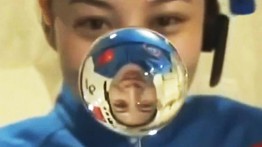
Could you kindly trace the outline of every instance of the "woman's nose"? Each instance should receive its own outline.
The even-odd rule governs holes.
[[[140,101],[142,93],[143,93],[143,88],[141,86],[137,85],[131,85],[127,90],[129,94],[129,98],[131,98],[131,100],[136,101],[134,102]]]
[[[146,27],[146,21],[145,21],[146,19],[144,15],[137,11],[138,12],[133,12],[127,15],[129,17],[126,17],[122,18],[121,25],[121,27]]]

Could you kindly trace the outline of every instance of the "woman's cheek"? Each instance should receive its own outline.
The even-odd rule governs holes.
[[[71,28],[58,21],[56,24],[55,29],[56,30],[55,34],[56,38],[55,37],[56,43],[56,47],[60,60],[64,78],[65,78],[66,83],[67,82],[74,87],[77,87],[78,73],[80,67],[87,54],[90,52],[90,46],[92,42],[92,41],[82,37],[79,35]]]
[[[195,70],[197,66],[198,60],[201,52],[202,40],[202,33],[185,33],[183,34],[179,35],[181,36],[173,37],[169,38],[177,50],[183,62],[187,68],[190,80],[191,81],[193,77]]]

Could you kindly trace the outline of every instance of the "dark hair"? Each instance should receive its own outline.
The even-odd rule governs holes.
[[[211,49],[213,45],[213,41],[215,36],[214,34],[214,30],[213,30],[217,20],[217,16],[218,16],[220,11],[219,7],[218,0],[205,0],[205,5],[204,28],[203,37],[202,50],[209,50]]]
[[[217,0],[205,0],[205,18],[206,18],[208,19],[213,17],[219,14],[220,8],[219,10],[219,5]]]

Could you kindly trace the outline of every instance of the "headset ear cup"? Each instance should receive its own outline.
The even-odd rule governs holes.
[[[219,82],[222,74],[224,59],[226,47],[227,41],[228,32],[229,24],[229,19],[227,16],[223,15],[218,15],[217,20],[215,26],[215,32],[214,36],[216,36],[214,42],[214,54],[213,63],[210,80],[210,86],[212,87],[216,86]]]
[[[210,17],[209,21],[206,22],[204,26],[203,38],[203,42],[202,45],[203,43],[202,50],[204,52],[209,52],[213,51],[215,43],[215,38],[216,34],[215,29],[216,31],[215,23],[216,25],[216,18],[212,18],[212,20]]]

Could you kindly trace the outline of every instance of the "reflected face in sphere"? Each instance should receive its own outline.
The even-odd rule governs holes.
[[[154,119],[157,109],[156,110],[157,98],[156,89],[153,82],[153,77],[151,77],[144,72],[142,68],[135,64],[127,64],[121,68],[115,76],[110,86],[109,91],[109,104],[111,108],[113,115],[118,122],[127,126],[138,126],[145,125],[149,123]]]

